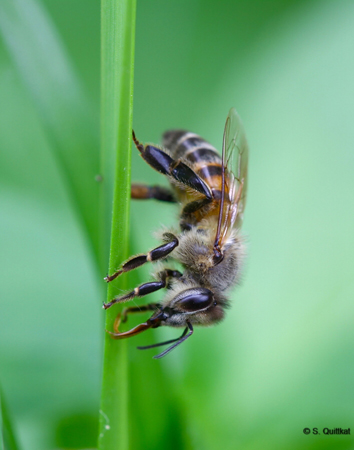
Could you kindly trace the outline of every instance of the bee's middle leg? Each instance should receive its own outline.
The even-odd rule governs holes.
[[[174,277],[177,278],[181,277],[182,274],[178,271],[166,269],[157,275],[160,280],[151,282],[145,283],[137,287],[133,290],[121,296],[116,297],[109,302],[104,304],[102,308],[106,309],[110,308],[113,304],[125,302],[137,297],[142,297],[149,294],[166,287],[168,283],[168,278]]]

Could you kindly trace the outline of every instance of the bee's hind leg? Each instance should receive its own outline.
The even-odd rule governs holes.
[[[136,138],[134,131],[132,132],[133,140],[143,159],[154,169],[162,174],[172,178],[179,183],[186,186],[203,195],[210,200],[212,200],[212,194],[210,189],[204,180],[199,176],[188,166],[179,159],[173,159],[169,154],[162,150],[151,145],[147,145],[145,146],[139,142]]]
[[[154,199],[165,202],[176,203],[176,200],[172,192],[167,188],[159,186],[148,186],[140,184],[131,184],[131,199]]]
[[[177,237],[171,233],[164,233],[164,237],[167,242],[145,254],[132,257],[127,261],[123,264],[121,268],[110,276],[105,277],[105,281],[109,282],[113,280],[123,273],[132,270],[141,266],[147,262],[157,261],[158,260],[164,258],[174,250],[178,246],[179,242]]]

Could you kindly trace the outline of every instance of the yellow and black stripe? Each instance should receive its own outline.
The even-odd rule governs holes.
[[[176,160],[181,160],[188,164],[193,169],[195,173],[203,179],[210,188],[213,194],[213,198],[218,201],[221,197],[222,171],[222,161],[221,157],[215,148],[211,144],[196,134],[182,130],[173,130],[166,132],[163,136],[163,146],[170,151],[171,156]]]

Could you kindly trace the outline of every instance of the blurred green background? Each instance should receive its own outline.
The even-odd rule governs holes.
[[[174,329],[152,330],[129,341],[130,381],[129,385],[131,449],[185,448],[190,449],[354,449],[353,436],[304,436],[303,428],[351,428],[354,435],[354,364],[353,360],[354,318],[354,212],[353,203],[354,181],[354,3],[349,1],[161,1],[138,2],[135,68],[134,127],[139,140],[158,143],[163,130],[177,127],[193,130],[220,149],[224,124],[229,107],[235,106],[244,121],[250,147],[249,188],[244,227],[249,249],[242,284],[232,293],[233,307],[222,324],[211,329],[197,329],[192,339],[161,361],[152,360],[153,351],[139,352],[134,347],[176,335]],[[68,196],[65,179],[53,146],[60,134],[60,124],[67,119],[59,103],[71,90],[64,75],[56,96],[36,99],[36,71],[26,77],[25,62],[43,72],[30,52],[31,43],[24,39],[8,0],[1,0],[0,29],[5,37],[0,40],[0,194],[1,286],[0,381],[21,447],[26,450],[94,447],[96,441],[104,326],[102,274],[98,272],[73,201]],[[100,3],[92,0],[12,0],[20,16],[43,35],[33,55],[57,44],[71,63],[78,92],[77,108],[84,110],[80,124],[74,116],[73,125],[77,140],[89,142],[93,169],[98,168],[100,73]],[[152,234],[162,224],[176,223],[176,208],[172,205],[137,202],[131,205],[131,253],[145,251],[156,244]],[[133,148],[132,180],[150,183],[166,183],[140,159]],[[49,119],[58,125],[57,136],[48,136],[46,118],[58,106],[59,115]],[[132,286],[149,278],[149,268],[142,268],[129,281]],[[49,70],[61,75],[61,62],[54,51]],[[75,149],[75,139],[70,135],[62,137]],[[93,179],[77,179],[83,186]]]

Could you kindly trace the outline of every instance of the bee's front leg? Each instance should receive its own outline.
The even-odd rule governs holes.
[[[115,333],[118,334],[120,333],[119,328],[120,324],[126,322],[128,314],[130,314],[141,313],[149,311],[156,311],[160,308],[160,304],[156,303],[150,303],[150,304],[138,306],[136,307],[128,307],[123,309],[117,316],[115,320],[113,328]]]
[[[142,313],[148,311],[155,311],[159,309],[160,308],[160,304],[156,303],[152,303],[148,304],[139,306],[131,307],[124,308],[120,315],[121,317],[120,321],[121,323],[125,323],[127,321],[128,317],[129,314]]]

